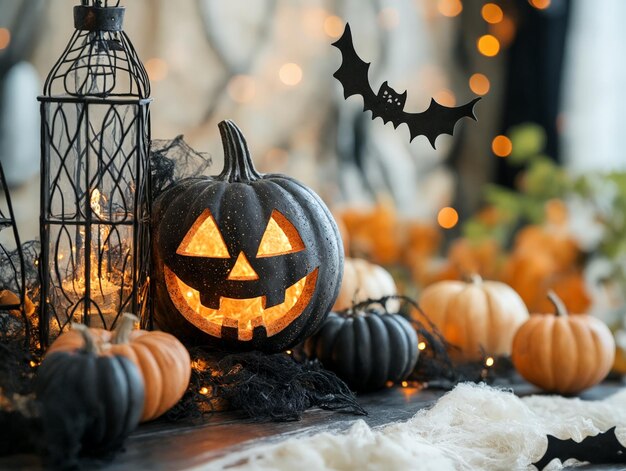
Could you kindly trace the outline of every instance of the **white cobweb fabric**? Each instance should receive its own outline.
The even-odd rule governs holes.
[[[202,470],[227,468],[231,470],[376,470],[413,469],[442,471],[449,470],[518,470],[537,469],[530,465],[541,458],[547,447],[546,433],[562,439],[572,438],[578,441],[589,435],[595,435],[617,425],[616,436],[621,443],[626,443],[626,390],[601,401],[588,401],[557,396],[534,396],[519,398],[512,393],[487,386],[468,383],[458,385],[454,390],[444,396],[431,408],[419,411],[411,420],[373,429],[360,419],[346,432],[337,433],[325,432],[310,436],[288,439],[276,444],[256,446],[227,456],[197,469]],[[562,463],[555,459],[544,469],[557,470],[562,468]],[[568,460],[567,465],[575,464],[575,460]]]

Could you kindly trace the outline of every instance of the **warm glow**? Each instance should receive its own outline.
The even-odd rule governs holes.
[[[257,257],[267,257],[287,254],[296,252],[304,249],[304,244],[294,226],[279,212],[274,210],[271,216],[260,243],[257,255]]]
[[[0,28],[0,50],[5,49],[10,43],[11,39],[11,35],[9,30],[5,28]]]
[[[425,350],[426,346],[426,343],[422,341],[418,343],[418,349],[421,351]]]
[[[454,107],[456,104],[456,98],[453,92],[447,89],[442,89],[433,95],[433,97],[439,104],[450,107]]]
[[[238,280],[242,281],[249,280],[258,280],[259,276],[258,275],[250,264],[244,253],[240,252],[235,264],[229,274],[227,278],[229,280]]]
[[[496,24],[490,25],[490,32],[499,40],[502,47],[508,46],[513,40],[515,36],[516,32],[516,26],[513,20],[508,17],[504,17],[502,21]]]
[[[480,53],[488,57],[492,57],[498,54],[500,48],[500,44],[498,40],[494,35],[487,34],[480,37],[477,42],[477,46]]]
[[[230,258],[228,250],[215,221],[209,209],[205,209],[195,222],[184,238],[177,250],[177,255],[189,256],[219,258]]]
[[[294,86],[300,83],[302,79],[303,73],[301,68],[298,64],[292,63],[287,63],[280,67],[279,73],[279,77],[282,83],[286,84],[284,85]]]
[[[206,387],[202,387],[201,389],[200,387],[199,393],[203,395],[207,395],[209,391],[210,390]]]
[[[501,22],[503,18],[503,12],[501,8],[496,4],[492,3],[488,3],[482,6],[481,13],[483,19],[487,22],[491,24],[495,24]]]
[[[388,30],[393,29],[399,25],[400,19],[399,13],[396,9],[391,7],[388,7],[381,10],[378,15],[378,21],[381,27]]]
[[[447,17],[454,17],[459,15],[463,11],[463,6],[460,0],[437,0],[437,8],[439,13]]]
[[[343,20],[339,17],[334,15],[329,15],[324,21],[323,27],[326,35],[332,38],[339,38],[343,32],[344,26]]]
[[[147,60],[144,65],[149,78],[151,81],[156,82],[163,80],[167,77],[169,68],[167,62],[160,58],[152,58]]]
[[[238,329],[238,339],[244,341],[252,339],[254,327],[264,326],[269,337],[282,330],[301,314],[309,303],[315,289],[318,273],[317,268],[312,272],[299,280],[285,290],[284,302],[270,307],[265,307],[266,300],[265,296],[241,299],[221,297],[219,309],[211,309],[201,304],[199,291],[187,285],[174,274],[169,268],[165,267],[164,271],[168,290],[173,303],[182,315],[194,325],[200,329],[216,337],[221,337],[222,326]],[[184,297],[181,293],[192,292],[192,297]]]
[[[493,139],[492,144],[492,150],[495,155],[499,157],[506,157],[510,155],[512,151],[512,144],[511,140],[507,137],[503,135],[498,135]]]
[[[493,366],[494,364],[494,359],[491,357],[487,357],[485,363],[486,366],[489,367]]]
[[[551,3],[551,0],[529,0],[529,3],[534,7],[538,9],[545,9],[549,7]]]
[[[406,381],[402,381],[401,384],[402,387],[405,388],[408,386],[408,382]]]
[[[227,88],[228,94],[235,102],[243,104],[251,102],[256,97],[256,82],[252,77],[245,75],[235,75],[229,82]]]
[[[475,73],[470,77],[469,82],[469,86],[472,91],[476,94],[481,96],[486,95],[489,91],[490,87],[490,83],[488,78],[483,74],[479,73]]]
[[[443,207],[439,212],[437,218],[438,223],[442,228],[447,229],[451,229],[457,224],[458,220],[458,213],[454,208],[450,207]]]

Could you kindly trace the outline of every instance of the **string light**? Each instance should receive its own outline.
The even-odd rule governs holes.
[[[339,17],[335,15],[329,15],[324,21],[323,28],[326,35],[332,38],[336,38],[340,37],[343,31],[343,20]]]
[[[495,363],[494,358],[490,357],[487,357],[485,361],[485,365],[488,367],[492,367],[494,364]]]
[[[200,387],[199,393],[203,395],[207,395],[209,391],[210,390],[206,387],[202,387],[201,389]]]
[[[488,78],[484,74],[480,73],[475,73],[470,77],[469,82],[469,86],[472,91],[476,94],[481,96],[485,95],[489,92],[490,86],[490,82]]]
[[[511,43],[515,36],[516,30],[516,26],[512,19],[505,16],[500,23],[490,25],[490,32],[499,40],[502,47],[506,47]]]
[[[286,352],[285,352],[287,355],[291,355],[292,353],[292,351],[290,350],[286,350]]]
[[[492,57],[497,55],[500,49],[500,44],[497,38],[491,34],[487,34],[480,37],[477,42],[477,47],[480,53],[488,57]]]
[[[301,68],[298,64],[294,63],[284,63],[279,70],[279,77],[282,83],[289,86],[294,86],[301,82],[303,74]]]
[[[503,158],[508,156],[511,154],[513,147],[511,140],[507,137],[503,135],[497,135],[492,141],[492,150],[495,155]]]
[[[422,341],[418,343],[418,350],[422,351],[425,350],[426,346],[426,343]]]
[[[460,0],[438,0],[437,4],[437,8],[440,14],[447,17],[454,17],[459,15],[463,11],[463,6]]]
[[[481,10],[481,14],[484,20],[488,23],[492,24],[496,24],[502,21],[503,17],[504,17],[502,9],[497,4],[491,3],[486,3]]]
[[[0,50],[5,49],[10,43],[11,39],[11,35],[10,31],[6,28],[0,28]]]
[[[158,58],[152,58],[147,60],[144,65],[149,78],[151,81],[156,82],[164,80],[168,74],[168,65],[164,59]]]
[[[405,388],[408,386],[408,382],[406,381],[402,381],[401,384],[402,387]]]
[[[456,226],[459,218],[457,212],[454,208],[450,207],[443,207],[439,212],[437,218],[438,223],[442,228],[446,229],[450,229]]]

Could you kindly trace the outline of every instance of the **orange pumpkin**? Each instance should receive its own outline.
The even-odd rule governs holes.
[[[503,283],[495,281],[484,281],[475,274],[469,283],[461,281],[441,281],[428,286],[423,292],[420,299],[421,308],[443,334],[446,340],[458,348],[450,351],[451,357],[459,361],[475,361],[481,359],[482,354],[497,356],[510,354],[513,337],[518,327],[528,319],[528,311],[519,295],[511,288]]]
[[[121,355],[130,359],[138,366],[144,380],[145,392],[145,400],[141,421],[144,422],[157,418],[178,402],[188,387],[191,373],[191,365],[189,353],[183,345],[172,335],[158,331],[132,330],[137,319],[133,314],[124,314],[116,330],[112,332],[103,329],[93,328],[88,329],[92,336],[102,349],[110,349],[111,355]],[[48,350],[46,355],[56,351],[75,351],[84,347],[84,336],[75,330],[71,330],[58,337]]]
[[[339,294],[332,310],[336,312],[350,308],[352,305],[368,299],[377,299],[397,293],[396,285],[390,273],[382,267],[371,263],[363,259],[351,258],[346,258],[344,264],[344,273]],[[387,307],[392,310],[397,306],[390,303]]]
[[[575,394],[596,384],[603,380],[611,369],[615,354],[615,341],[609,329],[600,319],[584,314],[568,316],[567,310],[559,297],[551,291],[548,296],[555,308],[555,314],[533,314],[527,322],[522,325],[515,336],[513,343],[512,360],[515,367],[526,380],[545,390],[562,394]]]

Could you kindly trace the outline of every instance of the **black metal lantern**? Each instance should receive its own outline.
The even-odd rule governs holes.
[[[41,102],[41,277],[40,332],[44,346],[74,321],[97,327],[112,328],[123,311],[131,311],[145,318],[148,288],[150,185],[149,151],[150,139],[149,99],[150,87],[146,72],[122,26],[124,10],[116,1],[82,0],[82,4],[74,7],[75,31],[63,53],[47,77]]]

